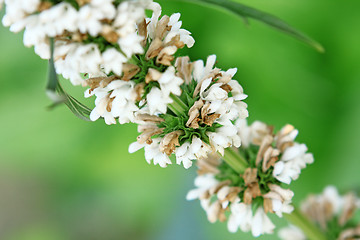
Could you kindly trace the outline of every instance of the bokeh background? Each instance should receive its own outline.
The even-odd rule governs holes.
[[[192,188],[196,169],[184,170],[181,166],[174,165],[164,169],[145,163],[142,150],[132,155],[127,152],[128,145],[135,140],[137,134],[135,125],[107,126],[103,121],[85,122],[77,119],[64,105],[50,112],[46,108],[50,103],[44,92],[48,64],[22,45],[22,34],[13,34],[1,25],[0,33],[0,240],[119,240],[168,240],[193,239],[219,240],[252,239],[250,234],[229,234],[224,223],[209,224],[198,201],[187,202],[184,195]],[[250,121],[261,120],[273,125],[278,129],[286,123],[294,124],[300,131],[298,141],[306,143],[315,156],[316,162],[305,170],[298,181],[294,182],[291,187],[295,192],[295,202],[299,203],[309,192],[319,192],[328,184],[336,185],[343,191],[360,188],[360,146],[360,29],[360,2],[356,0],[339,1],[317,0],[246,0],[242,2],[278,16],[321,42],[326,48],[326,54],[320,54],[307,46],[261,23],[250,20],[250,25],[246,26],[240,18],[221,10],[178,1],[162,0],[163,12],[167,14],[181,12],[184,27],[192,32],[197,42],[191,51],[183,50],[194,59],[205,59],[210,54],[217,54],[219,68],[238,67],[237,78],[243,86],[249,97],[246,101],[249,105]],[[64,85],[70,92],[82,99],[82,87],[72,87],[64,81]],[[276,239],[276,236],[264,236],[259,239]],[[277,220],[280,225],[284,224],[284,220]],[[86,102],[91,105],[92,100]]]

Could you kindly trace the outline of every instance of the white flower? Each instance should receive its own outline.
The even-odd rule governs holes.
[[[165,168],[168,164],[172,164],[172,163],[167,155],[159,150],[161,139],[162,138],[157,138],[152,140],[154,141],[150,144],[140,144],[137,142],[132,143],[129,147],[129,152],[132,153],[142,148],[143,146],[145,149],[145,159],[150,165],[152,160],[155,166],[157,164],[161,167]]]
[[[120,38],[119,37],[118,44],[120,45],[121,49],[125,54],[129,59],[133,54],[140,54],[144,51],[140,43],[143,39],[142,37],[137,35],[136,33],[131,33],[133,34],[128,34],[127,36]]]
[[[254,140],[256,139],[260,139],[262,138],[264,134],[268,133],[268,127],[265,123],[258,121],[253,122],[249,127],[246,120],[244,119],[239,119],[236,121],[236,125],[242,142],[242,146],[246,148],[247,148],[251,145],[249,144],[254,144]]]
[[[181,14],[179,13],[175,13],[170,16],[169,21],[167,25],[171,27],[170,31],[165,34],[164,39],[163,39],[165,44],[170,42],[175,36],[179,36],[180,37],[180,41],[184,43],[189,48],[190,48],[194,45],[195,41],[190,35],[191,35],[191,33],[185,29],[181,29],[182,23],[183,22],[179,21]],[[153,41],[156,37],[156,31],[161,13],[161,6],[155,3],[152,3],[151,7],[149,6],[148,8],[153,10],[153,14],[151,18],[145,19],[148,24],[147,30],[148,32],[148,37]]]
[[[183,80],[175,75],[175,67],[171,66],[163,73],[158,72],[157,76],[154,80],[158,82],[160,86],[160,90],[158,87],[153,87],[150,92],[146,97],[148,107],[151,115],[157,113],[161,113],[165,114],[167,110],[167,105],[172,103],[173,101],[170,96],[171,93],[175,95],[181,95],[181,90],[180,86],[183,82]]]
[[[3,24],[10,27],[11,31],[18,32],[24,29],[24,44],[29,47],[34,46],[36,52],[41,58],[50,59],[50,53],[49,38],[56,37],[55,50],[54,56],[57,72],[67,78],[75,85],[81,84],[83,82],[81,74],[99,74],[102,69],[108,74],[112,72],[120,76],[122,73],[121,68],[123,63],[135,53],[143,53],[143,49],[141,45],[142,37],[138,36],[137,32],[136,24],[145,18],[145,7],[152,5],[151,0],[137,1],[124,1],[116,8],[112,0],[93,0],[83,5],[77,10],[70,4],[66,2],[62,2],[55,4],[38,0],[6,0],[6,13],[3,19]],[[106,31],[111,34],[126,56],[113,48],[101,53],[96,45],[92,43],[83,45],[82,38],[86,39],[88,35],[95,37],[104,36]],[[103,19],[110,20],[111,24],[104,22]],[[84,35],[80,36],[79,32]]]
[[[162,91],[158,88],[157,87],[153,87],[150,92],[146,97],[147,101],[147,105],[149,108],[149,110],[150,114],[154,114],[158,112],[162,113],[166,113],[167,109],[167,105],[173,102],[173,100],[168,96],[164,96]]]
[[[192,139],[191,143],[187,142],[186,142],[176,149],[175,156],[176,154],[176,161],[178,165],[183,164],[184,168],[189,169],[192,165],[192,160],[194,160],[206,157],[211,152],[211,148],[205,143],[198,138],[194,136]]]
[[[283,240],[307,240],[307,239],[304,233],[298,228],[292,225],[288,226],[290,227],[283,228],[280,230],[279,231],[278,236]]]
[[[294,209],[294,208],[291,204],[294,194],[291,190],[287,189],[284,189],[279,186],[275,184],[269,184],[270,189],[271,191],[264,195],[264,198],[267,198],[271,200],[272,204],[272,210],[280,217],[284,216],[281,214],[286,213],[291,213]]]
[[[253,219],[252,226],[252,233],[254,237],[257,237],[261,235],[266,233],[269,234],[273,233],[275,226],[268,217],[264,211],[262,207],[259,207],[256,212]]]
[[[168,25],[172,27],[171,30],[167,35],[164,40],[165,43],[167,43],[171,41],[174,36],[179,35],[180,37],[180,41],[181,41],[189,48],[190,48],[194,45],[195,41],[190,35],[191,33],[188,31],[184,29],[181,29],[182,23],[182,21],[179,21],[181,14],[179,13],[175,13],[170,16],[170,20],[168,24]]]
[[[254,215],[253,214],[251,206],[243,203],[233,203],[230,207],[231,214],[229,218],[228,225],[228,230],[231,232],[236,232],[240,228],[242,231],[247,232],[251,230],[253,236],[256,237],[266,233],[268,234],[273,233],[275,226],[268,217],[264,211],[262,207],[258,207]]]
[[[312,153],[307,153],[307,148],[305,144],[294,143],[294,146],[286,148],[279,161],[275,164],[274,169],[273,176],[280,181],[285,183],[290,184],[292,180],[296,180],[301,172],[302,169],[306,167],[306,164],[311,164],[314,160]]]
[[[230,146],[240,147],[241,143],[240,137],[238,135],[236,126],[232,125],[233,126],[223,126],[219,128],[217,128],[215,132],[208,132],[207,134],[209,137],[211,146],[222,155],[224,155],[224,152],[225,148],[232,147]]]
[[[103,1],[96,0],[92,0],[90,3],[83,6],[79,9],[78,14],[78,28],[81,33],[88,33],[92,36],[97,36],[101,32],[103,27],[101,21],[101,20],[106,19],[113,19],[116,13],[116,9],[112,3],[112,0],[101,0]]]
[[[228,224],[228,230],[233,233],[237,232],[237,231],[240,227],[241,231],[247,232],[251,230],[252,225],[252,221],[253,215],[251,205],[249,205],[242,203],[232,203],[230,207],[230,211],[231,213],[229,217]]]
[[[203,198],[204,194],[219,183],[215,178],[213,174],[204,174],[206,175],[201,175],[196,177],[195,179],[195,183],[193,184],[198,188],[189,191],[187,194],[186,199],[190,201],[190,200],[201,199]]]
[[[102,65],[106,74],[110,74],[112,72],[119,76],[121,76],[123,63],[125,63],[127,60],[125,56],[115,49],[114,48],[110,48],[103,52],[102,55],[103,60]]]
[[[201,82],[207,78],[208,78],[211,73],[214,69],[213,68],[215,64],[216,60],[216,55],[210,55],[207,59],[206,65],[204,67],[204,62],[201,60],[195,61],[194,64],[193,76],[194,78],[197,82]]]
[[[85,80],[81,77],[81,73],[85,73],[95,75],[101,74],[101,69],[102,59],[100,51],[96,44],[85,44],[87,45],[77,43],[67,44],[62,45],[60,42],[56,46],[54,56],[55,54],[55,64],[56,70],[58,74],[62,74],[65,78],[69,78],[73,85],[77,85],[81,84]]]
[[[134,90],[134,83],[126,81],[118,80],[112,81],[104,87],[100,86],[94,89],[89,89],[85,91],[85,97],[90,97],[94,95],[97,97],[95,102],[96,106],[93,110],[90,116],[92,121],[94,121],[101,117],[104,117],[107,124],[115,124],[115,118],[119,118],[119,123],[122,124],[134,121],[134,113],[139,110],[135,103],[136,94]]]
[[[40,0],[5,0],[6,9],[6,13],[2,21],[4,26],[9,26],[13,24],[18,21],[22,20],[23,19],[30,14],[31,14],[37,11],[38,7],[41,2]]]
[[[164,95],[169,95],[172,93],[175,95],[180,95],[181,93],[181,89],[180,87],[182,83],[183,85],[184,80],[180,78],[175,75],[175,68],[172,66],[171,66],[167,68],[167,69],[162,75],[158,81],[160,85],[162,91]]]

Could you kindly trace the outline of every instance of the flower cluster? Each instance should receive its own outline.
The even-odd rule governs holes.
[[[146,112],[149,114],[165,114],[167,110],[167,105],[173,102],[170,95],[180,96],[181,92],[180,86],[185,81],[176,75],[175,65],[173,67],[174,55],[178,49],[185,46],[192,47],[195,40],[191,37],[189,32],[181,28],[180,14],[174,14],[170,17],[165,15],[159,20],[161,12],[159,5],[155,5],[159,7],[153,13],[152,18],[142,20],[137,27],[137,35],[142,38],[141,45],[144,52],[140,54],[134,54],[130,60],[124,63],[115,60],[112,62],[122,70],[122,75],[114,71],[102,73],[99,75],[93,75],[82,84],[90,87],[85,93],[85,97],[96,96],[96,106],[91,115],[91,120],[96,120],[102,116],[108,124],[115,124],[118,118],[120,123],[135,122],[134,116],[137,112]]]
[[[136,114],[136,121],[139,125],[138,129],[141,133],[136,142],[130,146],[129,151],[133,152],[145,146],[145,156],[147,161],[165,167],[171,163],[169,156],[175,154],[177,164],[183,164],[186,169],[192,166],[192,160],[206,158],[209,153],[217,152],[223,155],[226,148],[233,146],[239,147],[241,142],[236,125],[233,123],[238,119],[245,119],[248,115],[247,106],[242,100],[247,97],[239,83],[231,78],[236,74],[236,69],[231,69],[226,72],[214,67],[216,57],[213,55],[207,59],[206,65],[202,60],[191,62],[188,57],[180,57],[176,59],[175,67],[177,77],[182,79],[185,83],[181,85],[181,93],[179,97],[173,97],[174,102],[168,105],[166,112],[153,115],[140,113]]]
[[[360,207],[360,200],[355,194],[351,192],[343,196],[340,196],[337,190],[334,186],[329,186],[324,189],[323,193],[319,195],[310,195],[302,204],[301,209],[304,214],[325,233],[328,239],[347,240],[356,239],[360,239],[360,225],[353,221],[354,214]],[[279,237],[284,240],[306,240],[307,238],[303,232],[296,227],[291,225],[290,227],[284,228],[279,231]]]
[[[135,53],[140,53],[144,51],[141,45],[142,37],[137,34],[135,25],[144,19],[146,9],[159,10],[160,6],[149,0],[134,0],[130,1],[106,0],[69,0],[65,1],[53,0],[5,0],[6,8],[6,13],[3,19],[3,24],[10,27],[11,31],[18,32],[24,29],[24,46],[34,46],[36,54],[45,59],[50,59],[50,50],[49,43],[51,38],[55,39],[55,49],[54,58],[57,72],[70,80],[75,85],[83,83],[83,74],[91,74],[98,75],[103,72],[121,75],[122,71],[122,64]]]
[[[280,217],[285,213],[291,213],[294,209],[291,204],[294,194],[291,190],[282,188],[283,183],[288,184],[293,180],[297,179],[302,169],[309,163],[313,162],[312,154],[308,153],[305,145],[293,142],[298,132],[291,125],[287,125],[280,130],[277,134],[273,134],[273,129],[265,124],[257,121],[248,127],[245,120],[238,120],[236,124],[239,129],[239,134],[243,142],[242,146],[234,154],[243,159],[247,166],[242,173],[235,172],[226,161],[226,156],[224,156],[225,161],[219,158],[214,156],[198,161],[199,175],[195,181],[196,189],[190,191],[187,196],[188,200],[200,199],[201,205],[206,212],[210,222],[214,222],[218,220],[222,221],[226,220],[226,212],[229,211],[228,228],[230,232],[236,232],[239,228],[246,232],[251,230],[252,234],[256,237],[265,233],[272,233],[275,227],[268,217],[267,213],[274,213]]]

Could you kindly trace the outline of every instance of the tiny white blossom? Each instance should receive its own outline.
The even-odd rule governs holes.
[[[210,141],[210,145],[214,147],[216,151],[217,151],[222,155],[224,155],[224,149],[232,146],[236,147],[240,147],[241,143],[240,137],[237,134],[237,130],[236,126],[223,126],[219,128],[217,128],[215,132],[208,132],[207,134],[209,137]]]
[[[283,228],[279,231],[278,236],[283,240],[307,240],[307,239],[304,233],[298,228],[292,225],[288,226],[290,227],[284,228]]]
[[[191,143],[187,142],[186,142],[176,149],[175,156],[176,154],[176,161],[180,166],[181,162],[186,169],[191,168],[192,164],[192,160],[200,159],[201,158],[205,157],[211,152],[211,148],[205,143],[200,139],[194,136],[192,139]]]
[[[302,169],[306,167],[306,165],[314,162],[313,154],[307,153],[307,148],[305,144],[294,143],[294,146],[287,148],[281,157],[279,161],[275,164],[274,169],[273,176],[278,179],[278,180],[287,184],[290,184],[292,180],[296,180],[300,174]]]
[[[241,203],[233,203],[230,207],[231,214],[229,218],[228,225],[228,230],[231,232],[236,232],[239,228],[245,232],[251,231],[254,237],[258,237],[261,235],[266,233],[269,234],[273,233],[275,226],[271,221],[264,211],[262,207],[258,207],[255,213],[253,213],[251,206],[240,202]]]
[[[168,164],[172,164],[171,160],[169,158],[166,154],[161,152],[159,149],[161,138],[157,138],[152,140],[154,141],[150,144],[140,144],[137,142],[132,143],[129,147],[129,152],[131,153],[136,151],[144,147],[145,149],[145,158],[148,163],[151,164],[152,160],[154,165],[158,165],[163,168],[167,167]]]

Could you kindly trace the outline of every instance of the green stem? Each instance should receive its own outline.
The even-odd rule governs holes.
[[[187,112],[186,112],[188,108],[179,97],[173,94],[170,94],[170,96],[173,101],[174,102],[168,105],[168,106],[172,112],[179,116],[180,115],[187,114]]]
[[[228,148],[226,148],[225,151],[224,156],[221,156],[227,164],[237,172],[240,174],[244,173],[245,171],[249,166],[247,161],[236,151],[230,147]]]
[[[294,225],[301,229],[307,237],[310,240],[327,240],[327,239],[323,232],[322,233],[318,227],[317,227],[305,216],[295,207],[294,211],[290,214],[284,214],[285,218]]]

